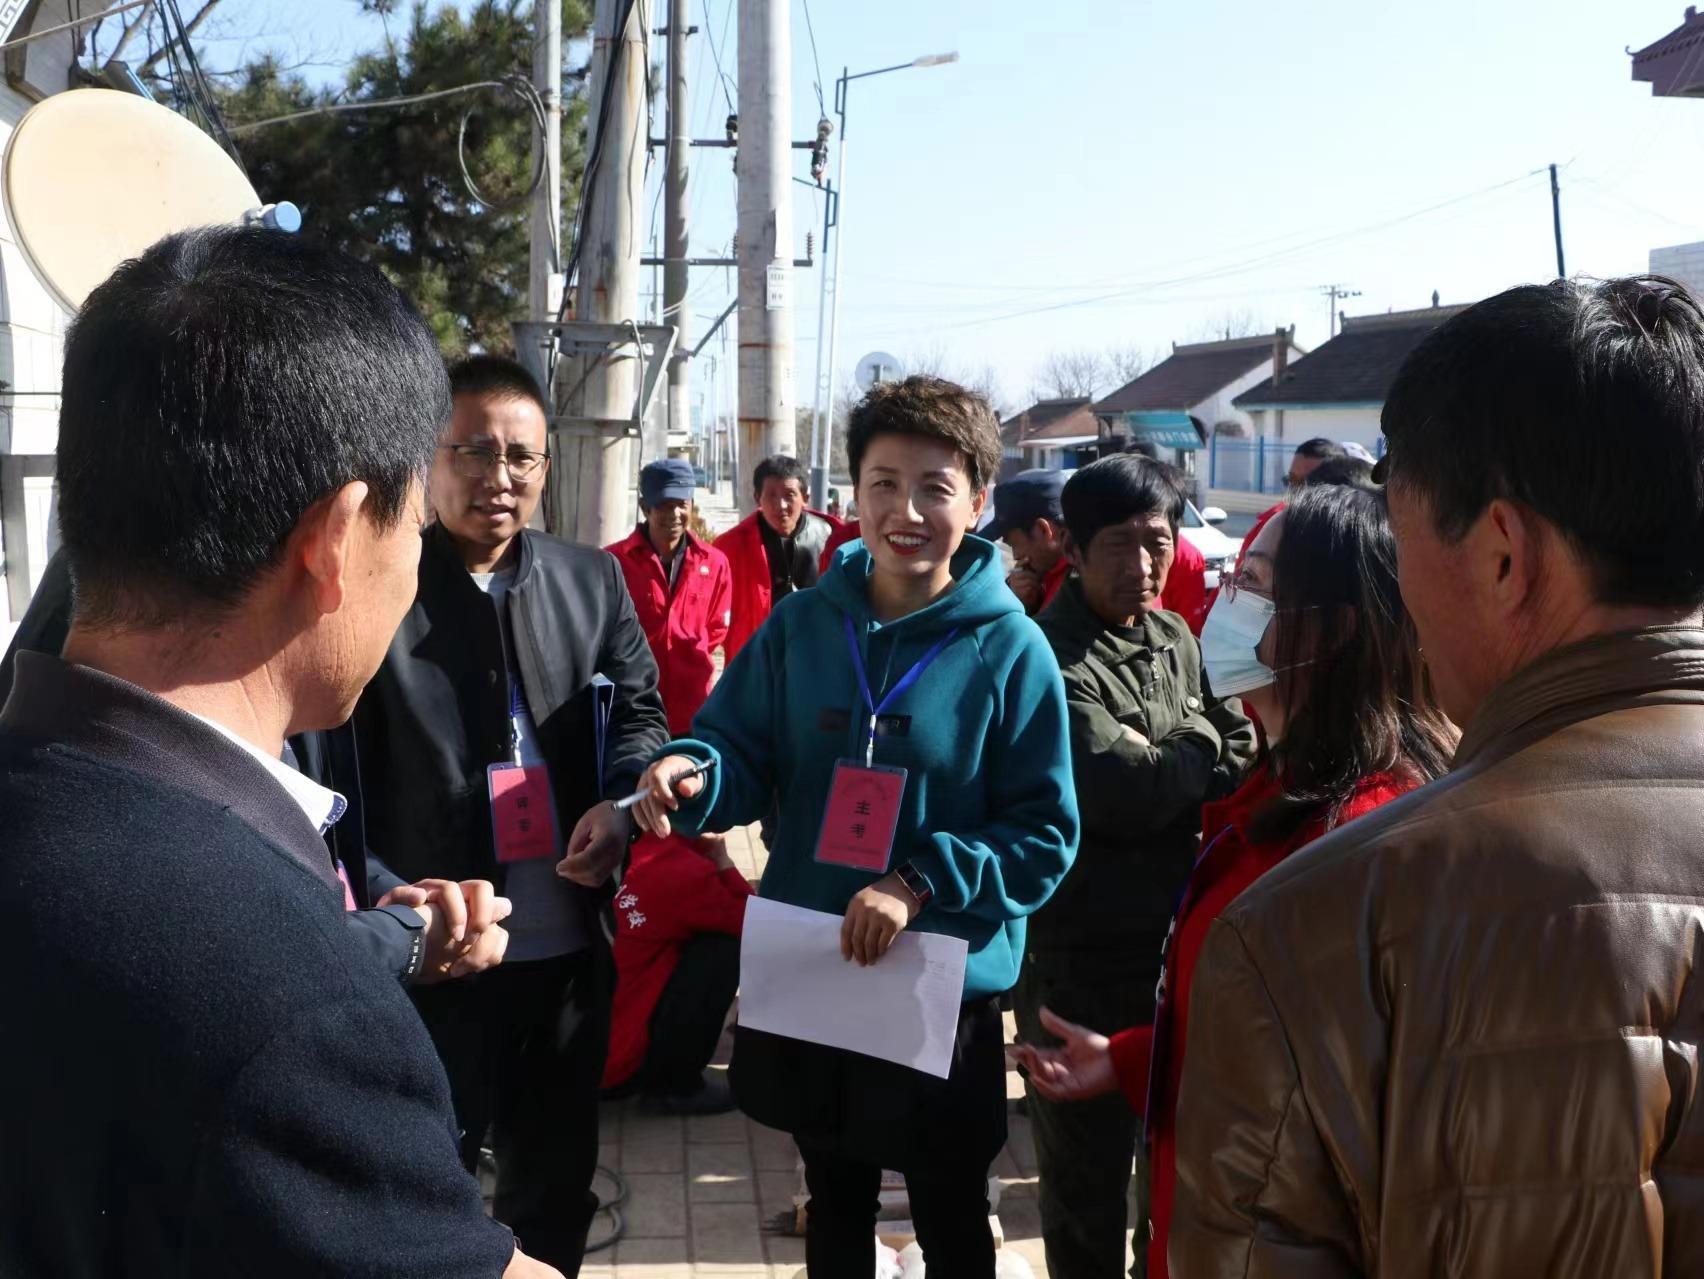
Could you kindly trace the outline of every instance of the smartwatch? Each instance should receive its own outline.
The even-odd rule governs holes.
[[[901,884],[916,900],[920,908],[927,905],[934,895],[933,890],[924,876],[915,868],[914,864],[908,861],[897,867],[895,873]]]

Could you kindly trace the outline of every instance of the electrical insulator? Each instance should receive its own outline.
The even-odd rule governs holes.
[[[807,231],[805,244],[807,261],[814,261],[814,232]]]
[[[726,118],[725,126],[727,141],[731,144],[736,144],[738,140],[739,118],[737,113],[730,113]]]
[[[811,174],[813,179],[820,187],[823,183],[828,157],[827,142],[833,131],[833,124],[826,118],[819,119],[816,138],[811,148]]]

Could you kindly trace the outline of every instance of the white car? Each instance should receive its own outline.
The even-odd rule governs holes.
[[[1222,572],[1232,569],[1241,547],[1241,542],[1223,533],[1218,526],[1228,518],[1224,509],[1211,506],[1199,510],[1192,501],[1187,501],[1179,535],[1201,553],[1206,563],[1205,585],[1208,591],[1216,589]]]

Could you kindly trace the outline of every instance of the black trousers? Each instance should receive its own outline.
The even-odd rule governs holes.
[[[1048,1274],[1055,1279],[1117,1279],[1125,1273],[1126,1231],[1136,1227],[1131,1279],[1146,1275],[1148,1227],[1147,1158],[1141,1139],[1141,1123],[1119,1091],[1086,1101],[1058,1103],[1045,1099],[1032,1086],[1027,1089],[1028,1108],[1039,1173],[1039,1203]],[[1040,1024],[1039,1009],[1045,1005],[1064,1018],[1105,1034],[1153,1020],[1153,980],[1150,974],[1134,975],[1126,963],[1045,954],[1029,956],[1016,989],[1016,1021],[1021,1039],[1043,1045],[1057,1042]],[[1132,1189],[1136,1200],[1135,1222],[1129,1220]]]
[[[683,944],[678,962],[651,1015],[647,1053],[638,1075],[639,1088],[652,1095],[686,1095],[699,1090],[704,1071],[715,1054],[739,981],[739,938],[719,933],[701,933]]]
[[[830,1151],[801,1144],[809,1200],[806,1242],[807,1270],[812,1279],[866,1279],[875,1272],[875,1225],[882,1169]],[[930,1272],[963,1279],[993,1279],[996,1253],[988,1221],[987,1166],[967,1163],[951,1169],[939,1167],[905,1173],[913,1224]]]
[[[414,999],[448,1074],[466,1167],[475,1171],[482,1144],[489,1132],[498,1168],[494,1215],[513,1230],[527,1254],[556,1267],[571,1279],[578,1274],[597,1201],[590,1188],[597,1167],[599,1086],[608,1045],[611,992],[610,967],[604,957],[590,950],[554,959],[506,964],[474,977],[416,989]]]

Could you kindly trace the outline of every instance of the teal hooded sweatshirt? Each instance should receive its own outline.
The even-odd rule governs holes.
[[[1063,683],[1050,646],[1005,583],[994,544],[968,535],[952,564],[956,586],[928,607],[883,626],[871,617],[867,586],[873,559],[860,542],[845,548],[816,588],[788,595],[729,667],[694,721],[694,737],[672,743],[664,752],[718,761],[700,797],[683,803],[675,824],[691,835],[760,821],[779,796],[779,823],[759,893],[766,898],[837,915],[880,874],[817,862],[815,853],[836,761],[863,758],[868,721],[844,629],[850,617],[876,702],[945,634],[957,633],[915,683],[885,711],[874,763],[904,768],[908,775],[889,869],[911,861],[934,893],[910,928],[962,938],[969,944],[965,999],[1000,993],[1015,984],[1025,947],[1025,917],[1044,905],[1071,865],[1079,836]]]

